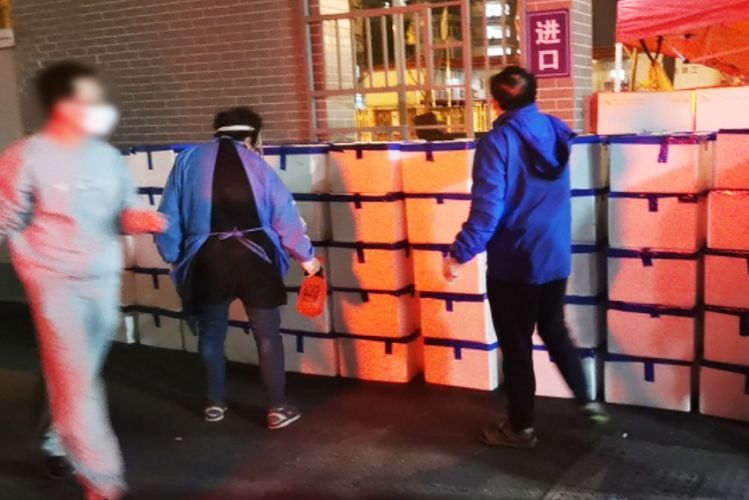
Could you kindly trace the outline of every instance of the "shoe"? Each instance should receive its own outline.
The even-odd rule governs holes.
[[[526,429],[522,431],[515,431],[511,429],[508,421],[502,421],[499,426],[487,427],[481,430],[480,439],[489,446],[494,447],[506,447],[520,449],[528,449],[537,446],[537,439],[532,428]]]
[[[298,409],[290,405],[283,405],[285,406],[269,409],[267,417],[268,430],[276,430],[284,428],[292,424],[301,418],[301,414]]]
[[[44,465],[48,475],[54,479],[65,479],[73,476],[77,473],[74,468],[65,456],[45,456]]]
[[[204,417],[207,422],[219,422],[223,420],[227,410],[226,406],[213,405],[205,408],[204,413]]]
[[[585,417],[590,421],[596,424],[607,424],[610,420],[610,415],[600,403],[595,402],[591,402],[582,406],[582,412]]]

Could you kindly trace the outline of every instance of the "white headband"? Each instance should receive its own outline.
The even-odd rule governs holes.
[[[233,132],[244,131],[251,132],[255,130],[255,128],[251,126],[247,125],[231,125],[229,126],[224,126],[217,129],[216,132]]]

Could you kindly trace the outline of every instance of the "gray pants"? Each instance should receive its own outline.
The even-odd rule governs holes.
[[[76,470],[78,478],[86,488],[116,499],[125,488],[123,464],[118,442],[111,428],[101,372],[119,321],[119,304],[120,282],[119,276],[103,279],[88,280],[70,278],[51,273],[36,272],[31,276],[22,276],[37,329],[43,371],[45,376],[52,422],[51,429],[46,435],[43,447],[48,455],[67,456]]]

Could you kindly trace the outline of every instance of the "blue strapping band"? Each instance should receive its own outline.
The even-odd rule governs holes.
[[[576,348],[578,355],[581,359],[591,358],[595,358],[597,354],[597,349],[593,348]],[[548,350],[545,346],[541,345],[535,345],[534,343],[533,348],[534,351],[548,352]],[[554,361],[550,354],[550,359],[553,363]]]
[[[652,266],[652,261],[656,259],[675,260],[698,260],[702,254],[702,250],[692,253],[654,251],[649,249],[633,250],[618,249],[610,248],[608,251],[608,256],[612,258],[631,258],[643,260],[643,264],[648,260]]]
[[[293,193],[292,195],[295,201],[310,202],[325,202],[329,201],[329,196],[331,195],[321,194],[297,193]]]
[[[449,339],[440,338],[424,337],[424,344],[428,346],[445,347],[456,349],[456,351],[465,349],[468,350],[474,350],[488,352],[496,350],[499,345],[497,341],[491,344],[487,344],[478,342]]]
[[[608,139],[603,137],[594,135],[581,135],[583,136],[578,136],[572,139],[571,144],[589,144],[606,143]]]
[[[644,380],[648,382],[655,382],[655,364],[652,362],[644,362]]]
[[[389,193],[385,195],[373,195],[351,194],[350,195],[336,194],[325,195],[325,201],[336,202],[355,203],[357,208],[361,208],[361,204],[367,202],[393,202],[405,200],[406,196],[402,193]]]
[[[692,364],[690,361],[674,360],[636,356],[625,355],[621,354],[607,353],[604,360],[611,362],[645,363],[651,363],[659,365],[684,366],[691,366]]]
[[[380,290],[376,290],[353,288],[333,287],[330,289],[334,292],[348,293],[365,294],[373,294],[388,295],[398,297],[405,295],[415,296],[415,285],[410,285],[397,291]]]
[[[137,189],[139,195],[147,195],[149,198],[149,203],[151,206],[155,206],[155,195],[163,195],[164,191],[164,188],[154,187],[141,187]]]
[[[595,296],[573,296],[569,295],[565,297],[565,304],[573,305],[577,305],[594,306],[604,304],[607,300],[607,295],[605,292]]]
[[[337,337],[355,340],[363,340],[381,342],[385,343],[386,354],[392,354],[393,344],[408,344],[418,339],[421,335],[421,331],[420,329],[405,337],[382,337],[362,335],[358,335],[337,333],[333,334]]]
[[[610,138],[611,144],[642,144],[661,145],[665,144],[670,145],[687,145],[698,144],[704,141],[715,140],[715,133],[709,134],[691,134],[666,136],[662,135],[638,135],[616,136]]]
[[[709,312],[714,312],[714,313],[730,315],[739,317],[739,321],[740,337],[749,337],[749,309],[742,309],[718,306],[706,305],[705,310]]]
[[[285,171],[287,170],[287,148],[281,145],[280,150],[280,157],[279,166],[280,170]]]
[[[141,306],[134,306],[132,310],[139,313],[152,315],[154,318],[155,324],[159,329],[161,325],[160,317],[167,317],[175,319],[183,319],[184,315],[180,312],[171,311],[164,309],[151,307]]]
[[[476,143],[471,141],[445,141],[443,142],[405,142],[400,144],[400,150],[406,152],[423,152],[456,151],[471,150],[476,148]]]
[[[745,376],[744,394],[749,395],[749,366],[742,366],[706,360],[702,360],[701,366],[718,370],[738,374]]]
[[[300,335],[296,336],[296,349],[297,353],[303,353],[304,351],[304,337]]]
[[[608,194],[610,192],[610,188],[606,187],[605,188],[589,189],[571,189],[571,197],[591,197]]]
[[[690,309],[664,306],[658,305],[636,304],[616,301],[609,302],[609,309],[618,311],[650,315],[650,317],[657,318],[663,315],[668,316],[691,318],[697,317],[697,308]]]
[[[620,192],[610,192],[609,194],[610,198],[617,199],[644,199],[652,203],[652,200],[656,200],[655,202],[657,207],[657,199],[676,198],[679,203],[698,203],[700,197],[704,197],[705,193],[682,194],[676,193],[642,193]]]
[[[435,199],[438,204],[444,204],[445,200],[458,201],[472,201],[472,194],[450,193],[439,193],[435,194],[417,193],[408,193],[404,195],[406,199]]]
[[[329,146],[325,144],[311,144],[307,145],[292,146],[288,145],[263,145],[263,156],[281,156],[281,161],[284,161],[283,157],[287,156],[321,154],[327,154],[329,150]]]

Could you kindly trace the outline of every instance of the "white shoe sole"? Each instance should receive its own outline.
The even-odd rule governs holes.
[[[269,431],[270,430],[278,430],[287,427],[297,421],[301,418],[301,414],[299,414],[291,418],[287,419],[275,426],[268,426]]]

